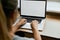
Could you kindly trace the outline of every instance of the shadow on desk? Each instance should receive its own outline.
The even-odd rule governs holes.
[[[22,37],[33,38],[34,38],[32,33],[25,32],[19,31],[15,33],[17,35]],[[43,40],[60,40],[58,39],[46,36],[41,35],[42,39]]]

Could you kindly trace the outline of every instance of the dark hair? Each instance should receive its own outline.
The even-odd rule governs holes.
[[[11,12],[14,12],[17,7],[17,0],[1,0],[2,5],[4,13],[5,13],[7,21],[7,25],[9,32],[11,28],[10,19],[11,18],[12,18],[14,13]]]
[[[7,22],[5,21],[7,21],[6,18],[6,17],[2,8],[1,0],[0,1],[0,40],[11,40],[12,38],[11,39],[7,29]]]
[[[15,9],[16,9],[17,5],[17,0],[1,0],[2,2],[3,9],[5,13],[6,17],[10,17],[10,16]]]

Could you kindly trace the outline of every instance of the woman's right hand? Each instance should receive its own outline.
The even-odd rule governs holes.
[[[16,25],[11,27],[11,31],[9,31],[9,35],[10,33],[11,37],[14,37],[15,34],[14,34],[18,29],[20,26],[25,24],[26,23],[26,19],[21,19]]]
[[[11,29],[10,33],[11,31],[11,33],[15,33],[22,24],[23,26],[26,22],[26,19],[21,19],[17,24],[13,26],[12,24]]]

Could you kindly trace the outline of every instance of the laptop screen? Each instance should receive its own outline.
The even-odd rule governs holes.
[[[25,15],[30,16],[42,17],[45,17],[45,13],[46,9],[45,11],[46,7],[46,0],[21,0],[21,15],[27,16]]]

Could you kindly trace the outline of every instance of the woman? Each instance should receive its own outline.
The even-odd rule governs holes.
[[[5,22],[5,24],[3,23],[4,25],[6,25],[6,27],[4,26],[6,28],[5,30],[6,30],[5,34],[4,35],[6,36],[4,40],[8,37],[8,39],[7,40],[25,40],[25,39],[18,36],[15,36],[15,34],[14,34],[18,29],[21,25],[25,24],[26,19],[22,19],[14,27],[13,25],[15,21],[17,16],[17,6],[16,6],[17,4],[15,4],[15,6],[13,4],[9,3],[12,2],[12,3],[17,3],[17,1],[15,0],[15,1],[10,0],[8,1],[8,0],[7,0],[7,3],[6,0],[4,1],[4,0],[2,0],[2,5],[3,5],[4,13],[6,14],[4,16],[6,16],[5,19],[4,19],[5,21],[2,21]],[[35,21],[32,21],[31,26],[34,35],[35,40],[41,40],[41,37],[40,37],[39,31],[37,30],[37,26],[38,26],[38,21],[35,20]],[[1,20],[0,23],[2,25]],[[4,5],[4,4],[7,4],[7,5]],[[10,7],[12,5],[12,8]],[[3,20],[1,16],[1,19]],[[8,28],[8,31],[7,31],[7,28]],[[10,4],[9,6],[8,3]],[[3,14],[2,12],[1,14]],[[7,19],[7,21],[5,19]],[[3,26],[1,26],[3,28]],[[4,29],[1,29],[4,30]],[[9,1],[11,1],[9,2]],[[8,34],[10,34],[8,35]],[[1,8],[1,7],[0,7]],[[3,32],[4,32],[4,31]],[[6,35],[5,34],[6,34]],[[1,36],[2,36],[2,35]]]

